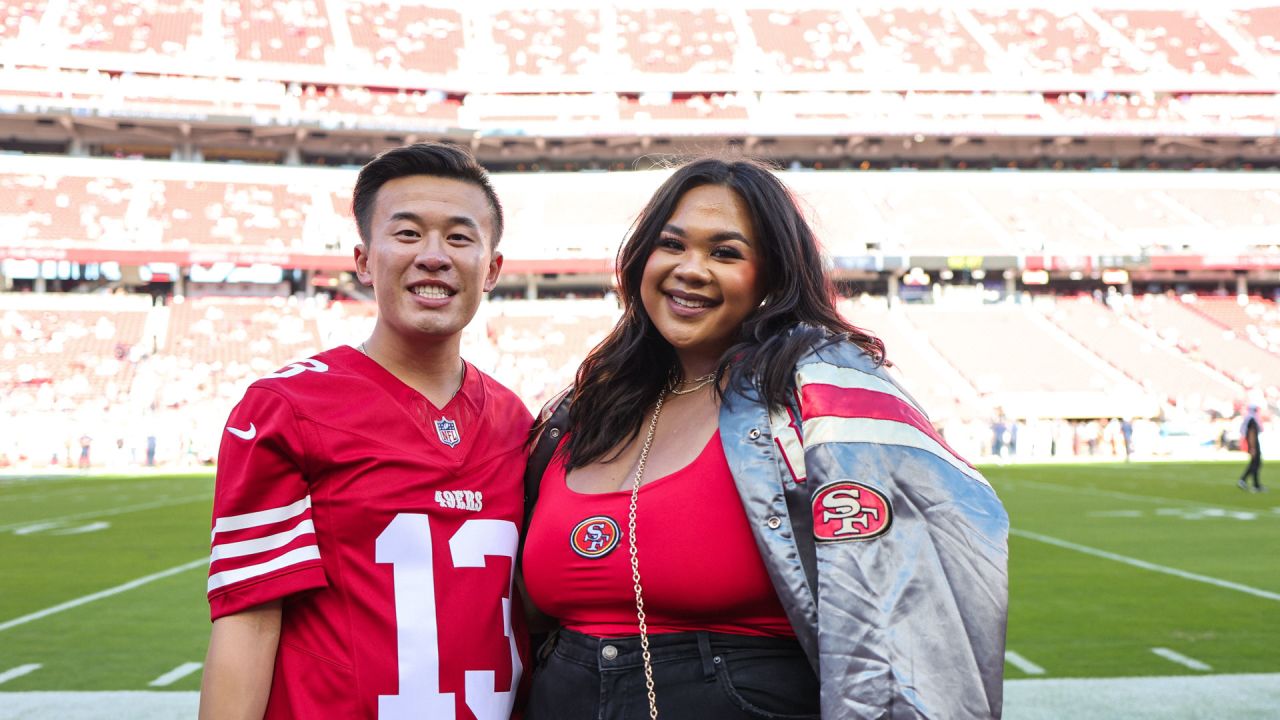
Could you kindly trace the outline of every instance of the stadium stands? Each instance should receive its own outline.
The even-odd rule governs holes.
[[[675,74],[691,73],[706,74],[726,74],[734,69],[736,52],[740,45],[730,17],[723,11],[712,9],[687,10],[657,7],[640,9],[622,7],[617,10],[618,35],[616,39],[632,69],[644,73]]]
[[[973,14],[983,30],[1002,48],[1009,60],[1022,62],[1035,72],[1050,75],[1062,74],[1091,75],[1106,73],[1122,74],[1135,72],[1115,45],[1108,44],[1093,26],[1078,13],[1050,8],[1020,7],[1008,9],[974,9]]]
[[[797,10],[780,7],[776,9],[751,9],[747,11],[752,31],[763,58],[765,71],[787,73],[846,73],[868,69],[870,65],[865,46],[855,34],[852,25],[841,11],[820,9]]]
[[[1079,343],[1123,372],[1132,380],[1167,401],[1185,409],[1212,410],[1229,415],[1232,406],[1245,396],[1245,389],[1202,364],[1190,359],[1175,346],[1085,295],[1078,298],[1063,298],[1047,309],[1048,317]]]
[[[906,307],[906,318],[928,338],[930,343],[991,405],[1003,408],[1011,417],[1065,417],[1148,416],[1152,403],[1140,386],[1076,342],[1029,307],[1016,305],[971,308],[912,305]],[[1035,362],[1028,362],[1027,349],[1034,349]]]
[[[355,2],[346,4],[347,18],[353,45],[368,55],[373,65],[393,71],[409,70],[438,75],[456,71],[459,65],[459,54],[463,44],[462,16],[454,9],[376,0],[372,2]]]
[[[1199,296],[1187,306],[1236,333],[1237,337],[1248,340],[1259,346],[1274,351],[1280,350],[1280,311],[1274,301],[1253,297],[1227,297]]]
[[[1153,61],[1157,70],[1162,64],[1187,74],[1236,75],[1248,74],[1235,50],[1194,11],[1148,10],[1100,10],[1099,15]]]
[[[1227,16],[1228,21],[1232,27],[1244,37],[1252,41],[1251,49],[1270,61],[1280,61],[1280,7],[1274,6],[1268,7],[1264,6],[1230,11]]]
[[[134,365],[138,357],[151,350],[142,342],[149,306],[148,298],[135,296],[97,297],[56,295],[37,297],[0,294],[0,398],[15,412],[92,409],[100,411],[126,399],[130,391]]]
[[[1280,197],[1265,174],[1170,175],[1166,174],[951,174],[872,174],[840,173],[792,173],[787,179],[804,200],[826,246],[837,258],[864,258],[885,255],[924,257],[1041,255],[1066,258],[1199,253],[1271,254],[1280,236]],[[355,171],[264,167],[253,170],[251,183],[243,166],[17,156],[8,158],[9,172],[0,171],[0,224],[9,229],[0,248],[54,242],[66,247],[171,250],[202,247],[273,252],[287,250],[327,255],[344,268],[354,238],[348,201]],[[661,182],[661,173],[562,174],[499,174],[495,180],[507,206],[509,233],[503,247],[508,258],[549,262],[590,259],[604,263],[612,259],[642,201]]]
[[[1273,155],[1280,107],[1280,8],[1228,0],[1213,6],[1161,8],[1142,3],[879,5],[700,2],[567,4],[414,0],[21,0],[0,5],[0,137],[9,137],[0,178],[0,258],[21,264],[22,289],[41,290],[99,263],[117,265],[132,286],[149,263],[302,270],[254,287],[258,292],[297,293],[297,299],[199,297],[239,288],[159,274],[149,288],[168,304],[98,294],[108,280],[83,281],[72,298],[0,295],[0,399],[9,407],[73,411],[106,403],[173,409],[218,421],[248,381],[318,348],[365,338],[374,316],[366,294],[345,276],[356,236],[348,202],[355,170],[308,167],[359,163],[382,147],[418,139],[451,139],[504,166],[494,179],[508,211],[501,297],[543,295],[542,301],[490,301],[465,344],[467,356],[515,388],[532,407],[570,381],[577,364],[617,317],[614,300],[546,300],[547,295],[606,294],[615,251],[662,172],[558,173],[576,168],[640,169],[673,154],[723,147],[825,172],[788,173],[847,291],[891,292],[906,271],[933,276],[933,288],[908,287],[901,296],[936,305],[891,306],[881,298],[847,302],[846,314],[885,337],[897,373],[954,441],[980,448],[996,408],[1020,418],[1215,411],[1257,396],[1280,401],[1280,322],[1274,301],[1155,296],[1169,286],[1185,293],[1238,290],[1280,267],[1280,189],[1267,173],[1143,173],[1133,167],[1192,167],[1195,157]],[[1122,286],[1139,300],[1112,310],[1095,300],[1030,299],[1018,273],[1043,268],[1055,274],[1048,294]],[[1124,173],[858,173],[847,168],[965,168],[1126,168]],[[1124,279],[1102,281],[1106,270],[1119,268]],[[300,298],[319,288],[338,297]]]
[[[62,15],[62,30],[66,35],[67,48],[83,50],[177,56],[185,52],[193,39],[201,35],[204,2],[197,0],[157,0],[146,3],[117,3],[98,0],[68,0]]]
[[[235,58],[253,62],[315,65],[322,65],[331,60],[334,41],[329,25],[328,15],[321,0],[222,0],[225,42],[235,49]]]
[[[1263,349],[1192,308],[1191,304],[1198,301],[1192,296],[1190,304],[1171,297],[1146,295],[1133,309],[1133,317],[1159,333],[1161,337],[1176,343],[1184,352],[1215,369],[1247,388],[1260,390],[1271,402],[1280,399],[1280,356]]]
[[[913,9],[892,7],[873,10],[861,10],[860,14],[886,58],[898,64],[910,74],[958,73],[967,74],[992,72],[998,65],[991,61],[981,46],[961,23],[955,14],[949,10]]]
[[[507,63],[506,72],[513,76],[533,75],[540,76],[574,75],[602,71],[597,65],[602,54],[601,23],[598,11],[589,8],[571,9],[536,8],[527,9],[499,10],[494,16],[492,22],[494,43],[502,49]]]

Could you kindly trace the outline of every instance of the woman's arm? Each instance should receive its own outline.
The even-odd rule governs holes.
[[[202,679],[199,720],[261,720],[265,711],[270,691],[281,626],[281,602],[277,600],[237,613],[219,618],[214,621]]]

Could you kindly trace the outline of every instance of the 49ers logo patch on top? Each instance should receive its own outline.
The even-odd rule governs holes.
[[[602,557],[610,553],[618,544],[620,537],[619,525],[611,518],[603,515],[588,518],[577,524],[571,534],[570,542],[574,551],[582,557],[593,559]]]
[[[865,485],[850,480],[842,480],[825,485],[816,492],[813,499],[813,517],[815,538],[817,542],[834,542],[871,539],[887,533],[892,520],[892,513],[890,503],[884,494]]]

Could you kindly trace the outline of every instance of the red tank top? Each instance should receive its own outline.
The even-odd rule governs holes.
[[[743,510],[717,431],[696,459],[687,467],[641,486],[637,506],[637,547],[649,633],[653,634],[702,630],[743,635],[795,637],[767,574]],[[544,612],[559,619],[566,628],[600,637],[618,637],[638,634],[627,530],[630,490],[587,494],[568,489],[565,468],[557,453],[544,474],[538,503],[530,524],[523,557],[524,578],[530,598]]]

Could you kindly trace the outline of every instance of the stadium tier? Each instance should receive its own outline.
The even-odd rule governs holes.
[[[1280,268],[1280,193],[1271,174],[921,173],[787,173],[841,274],[892,269],[1083,270],[1180,271]],[[347,202],[355,171],[304,167],[274,167],[14,156],[0,170],[0,256],[15,259],[92,262],[205,264],[217,262],[263,263],[308,270],[349,270],[356,235]],[[509,231],[503,242],[509,276],[543,273],[609,274],[610,263],[642,201],[664,177],[662,172],[498,174],[494,180],[507,208]]]
[[[308,66],[376,74],[356,84],[405,87],[404,79],[496,72],[511,80],[562,80],[538,87],[581,90],[595,78],[616,74],[724,76],[754,73],[765,87],[793,75],[791,82],[842,86],[834,78],[872,69],[885,74],[922,77],[975,74],[1009,79],[1027,75],[1216,77],[1226,83],[1275,77],[1277,8],[1263,3],[1232,2],[1180,9],[1151,9],[1124,2],[968,4],[935,7],[890,3],[861,7],[844,3],[813,3],[800,10],[784,4],[735,2],[546,4],[429,2],[393,3],[382,0],[271,2],[267,0],[162,0],[158,2],[6,2],[4,6],[4,47],[39,51],[25,64],[168,72],[215,60],[253,67],[230,75],[308,80]],[[41,63],[56,52],[61,62]]]
[[[782,3],[550,4],[361,1],[173,0],[146,2],[27,1],[0,4],[0,105],[16,119],[97,117],[136,123],[188,122],[185,143],[224,142],[227,123],[253,130],[241,157],[286,159],[277,128],[292,125],[313,134],[374,130],[416,133],[482,133],[482,137],[610,138],[643,135],[694,137],[732,133],[754,136],[834,135],[850,141],[865,135],[1221,135],[1271,139],[1280,110],[1280,8],[1245,1],[1175,9],[1134,8],[1122,3],[920,6],[826,4],[794,9]],[[143,155],[190,155],[181,138],[125,133],[114,143]],[[335,143],[322,156],[368,156],[368,151]],[[16,132],[49,138],[53,127]],[[818,156],[839,158],[844,149],[830,146]]]

